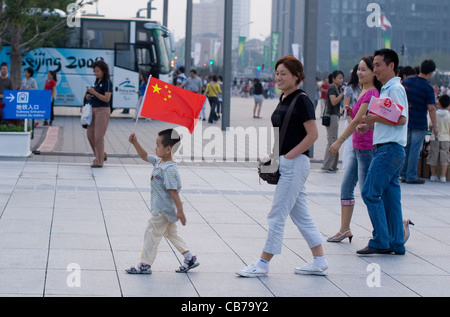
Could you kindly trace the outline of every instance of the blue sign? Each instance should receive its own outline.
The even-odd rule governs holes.
[[[3,119],[50,119],[51,115],[51,98],[52,92],[49,90],[29,90],[13,91],[5,90],[3,93],[3,101],[5,104],[3,111]]]

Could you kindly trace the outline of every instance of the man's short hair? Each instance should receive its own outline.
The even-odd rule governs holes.
[[[389,65],[392,63],[394,63],[394,71],[397,75],[398,71],[399,63],[399,59],[398,54],[394,51],[390,49],[382,49],[375,51],[374,56],[382,56],[384,61],[387,64],[385,65]]]
[[[436,65],[433,60],[429,59],[431,60],[424,60],[421,65],[420,68],[420,72],[423,74],[427,75],[435,71],[436,69]]]

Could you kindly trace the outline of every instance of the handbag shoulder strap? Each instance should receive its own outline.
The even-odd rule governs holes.
[[[282,129],[280,135],[280,146],[284,145],[283,144],[284,138],[286,134],[290,119],[292,115],[296,103],[300,96],[301,95],[307,96],[307,94],[303,92],[299,93],[298,93],[296,97],[293,100],[287,112],[283,122]]]

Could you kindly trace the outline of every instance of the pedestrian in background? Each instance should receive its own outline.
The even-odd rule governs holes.
[[[110,78],[109,66],[103,61],[98,61],[93,64],[93,69],[96,79],[93,87],[88,87],[86,95],[86,99],[91,101],[93,115],[92,122],[87,128],[87,137],[95,156],[94,160],[91,167],[95,168],[99,168],[103,167],[104,163],[107,159],[107,154],[105,151],[105,144],[104,140],[109,122],[111,110],[110,104],[112,93],[112,84]]]
[[[325,110],[325,114],[330,117],[330,125],[326,127],[327,133],[327,147],[326,147],[324,160],[321,169],[326,172],[330,172],[333,173],[337,171],[338,160],[339,158],[339,153],[331,154],[329,151],[330,146],[337,140],[338,136],[339,123],[340,109],[340,105],[342,100],[344,96],[344,87],[340,87],[343,85],[344,75],[342,71],[336,70],[329,76],[329,80],[331,84],[328,90],[327,95],[327,100]]]
[[[450,97],[447,95],[443,95],[438,99],[437,106],[436,122],[438,129],[438,134],[436,137],[432,134],[430,141],[430,151],[427,160],[428,165],[430,165],[431,175],[430,180],[434,182],[440,181],[442,183],[446,183],[447,179],[446,177],[447,173],[448,165],[450,161],[450,156],[449,152],[450,146],[450,114],[448,110],[450,103]],[[441,172],[440,176],[437,175],[436,168],[439,161],[441,168]],[[430,119],[430,130],[433,125]]]
[[[49,71],[47,74],[47,79],[45,83],[44,90],[50,90],[51,92],[51,112],[50,125],[52,125],[54,118],[54,100],[56,96],[57,78],[57,73],[54,71]],[[45,119],[44,122],[44,126],[48,125],[49,124],[47,119]]]
[[[426,60],[421,63],[419,75],[406,78],[402,83],[406,91],[409,104],[408,111],[409,109],[408,133],[407,144],[405,148],[406,155],[403,167],[400,174],[400,178],[405,182],[409,184],[424,184],[425,180],[417,176],[418,166],[420,155],[428,128],[428,122],[427,115],[429,114],[432,124],[432,134],[438,135],[438,128],[436,122],[436,99],[433,87],[428,82],[437,67],[432,60]]]
[[[259,79],[255,79],[254,82],[253,86],[254,94],[254,101],[255,103],[253,113],[253,118],[261,118],[260,114],[261,112],[262,104],[264,99],[263,95],[264,93],[264,89]]]
[[[204,93],[207,97],[210,104],[210,113],[208,121],[209,123],[213,123],[218,120],[218,117],[216,112],[216,108],[218,100],[218,94],[221,94],[222,92],[218,83],[217,84],[218,78],[216,75],[212,75],[210,81],[207,85]]]

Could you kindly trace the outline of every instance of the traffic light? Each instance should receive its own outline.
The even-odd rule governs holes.
[[[401,49],[401,55],[404,56],[405,52],[405,46],[406,45],[402,44]]]
[[[210,60],[209,64],[212,66],[214,63],[214,61],[212,60]]]
[[[261,66],[259,64],[257,67],[258,72],[259,71],[261,71]]]

